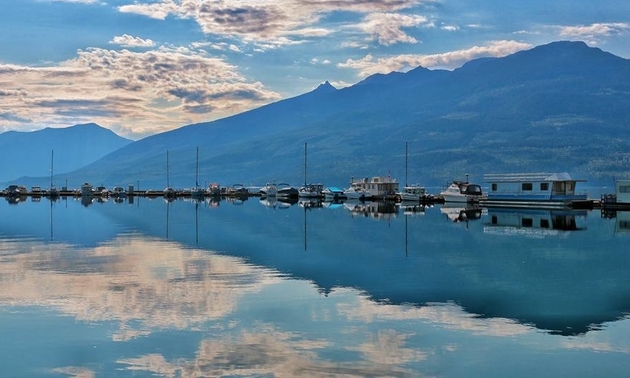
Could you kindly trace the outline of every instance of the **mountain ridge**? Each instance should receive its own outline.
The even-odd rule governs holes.
[[[304,182],[303,145],[309,143],[308,180],[322,182],[328,185],[345,186],[352,178],[388,175],[404,178],[404,144],[409,141],[409,176],[412,181],[430,185],[442,185],[453,179],[462,179],[467,174],[478,181],[486,173],[541,171],[567,171],[590,180],[609,183],[611,177],[630,176],[630,168],[621,162],[630,160],[630,111],[626,108],[630,98],[630,61],[579,42],[561,41],[539,46],[500,58],[484,58],[473,60],[453,71],[431,70],[421,67],[406,72],[372,75],[350,87],[336,89],[326,82],[310,92],[215,121],[188,125],[129,144],[106,158],[71,173],[75,181],[107,182],[111,185],[145,181],[147,185],[160,187],[165,181],[165,155],[170,150],[171,183],[185,187],[194,184],[195,148],[200,147],[199,174],[205,180],[229,185],[233,183],[260,184],[275,179],[296,184]]]

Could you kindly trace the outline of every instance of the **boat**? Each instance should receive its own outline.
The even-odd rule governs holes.
[[[347,189],[343,191],[347,199],[352,200],[366,200],[371,198],[371,193],[367,190],[361,187],[357,186],[351,186]]]
[[[202,199],[206,196],[206,192],[204,188],[199,186],[198,177],[198,170],[199,150],[197,146],[196,153],[196,170],[195,187],[191,189],[190,194],[191,198]]]
[[[226,188],[225,195],[228,197],[246,197],[249,195],[249,191],[243,184],[237,183],[239,184],[234,184],[230,187]]]
[[[324,200],[327,201],[338,201],[347,199],[346,195],[344,194],[344,190],[341,189],[337,187],[331,186],[332,187],[327,187],[321,191],[324,196]]]
[[[576,193],[576,183],[586,181],[574,179],[566,172],[560,173],[521,173],[499,174],[484,174],[484,181],[489,183],[489,189],[486,197],[482,198],[479,203],[485,206],[504,207],[541,207],[548,208],[585,207],[592,206],[593,202],[587,199],[587,193]]]
[[[170,182],[169,161],[169,154],[167,149],[166,169],[167,173],[167,185],[163,190],[162,192],[164,197],[168,199],[172,199],[176,197],[176,192],[174,188],[170,187]]]
[[[299,188],[298,191],[298,196],[301,198],[319,198],[323,196],[322,192],[324,188],[323,184],[305,184],[305,185]]]
[[[115,198],[123,198],[127,197],[127,193],[125,192],[124,188],[120,187],[121,186],[116,186],[111,190],[110,195]]]
[[[350,188],[362,189],[369,193],[369,197],[373,199],[384,199],[394,195],[398,192],[399,184],[395,179],[393,179],[389,176],[375,176],[370,179],[366,178],[358,181],[351,179]]]
[[[316,183],[307,183],[307,144],[305,141],[304,148],[304,185],[298,189],[298,198],[318,198],[322,197],[322,191],[324,188],[322,184]]]
[[[50,173],[51,171],[50,178],[50,187],[47,193],[48,196],[51,200],[56,198],[59,197],[59,193],[58,189],[54,187],[53,182],[54,162],[54,150],[51,150],[51,168]]]
[[[298,198],[299,193],[297,189],[286,183],[281,183],[277,184],[277,190],[276,195],[277,197],[288,198]]]
[[[92,197],[94,194],[94,190],[92,185],[87,182],[86,182],[82,184],[81,188],[80,193],[82,197]]]
[[[417,184],[413,185],[407,185],[408,165],[408,145],[406,141],[405,146],[405,185],[402,191],[396,193],[396,196],[399,201],[409,201],[420,202],[420,200],[424,199],[426,195],[426,188]]]
[[[419,202],[426,197],[426,191],[425,187],[418,185],[407,186],[403,187],[403,190],[397,193],[398,200],[402,202],[407,201]]]
[[[266,183],[265,186],[261,187],[259,190],[260,195],[264,197],[275,197],[277,194],[277,186],[274,181],[273,183]]]
[[[478,202],[482,195],[482,190],[480,185],[476,184],[472,184],[467,181],[454,181],[444,190],[440,193],[440,197],[442,197],[445,202],[468,203],[474,202]]]
[[[600,203],[602,208],[606,210],[630,210],[630,180],[615,180],[615,194],[602,194]]]

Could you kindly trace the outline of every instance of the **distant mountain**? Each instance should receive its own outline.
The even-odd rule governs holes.
[[[48,184],[50,179],[51,164],[54,163],[54,174],[62,174],[76,170],[102,158],[112,152],[131,143],[132,141],[119,136],[110,130],[93,123],[61,128],[48,128],[31,132],[23,132],[11,131],[0,134],[0,182],[8,183],[15,180],[21,182],[26,180],[22,176],[43,177],[48,177]],[[60,182],[56,186],[62,186]],[[52,158],[54,150],[54,161]]]
[[[483,173],[557,171],[568,171],[575,177],[587,179],[591,183],[609,183],[612,177],[630,176],[630,61],[579,42],[563,41],[537,47],[501,58],[485,58],[472,61],[453,71],[431,70],[420,67],[408,72],[373,75],[353,86],[337,91],[327,82],[311,92],[213,122],[191,125],[140,140],[70,175],[76,183],[87,181],[111,185],[141,182],[143,187],[163,188],[166,184],[166,151],[170,150],[170,183],[181,188],[195,184],[195,149],[199,147],[200,182],[238,183],[261,185],[273,179],[297,185],[304,181],[304,143],[308,142],[307,181],[321,182],[327,185],[346,186],[351,179],[389,174],[400,181],[435,186],[470,175],[471,181],[481,181]],[[408,173],[405,172],[405,140],[409,145]]]

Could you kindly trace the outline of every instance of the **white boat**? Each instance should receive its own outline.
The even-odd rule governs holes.
[[[318,198],[323,197],[322,192],[324,188],[322,184],[314,183],[307,184],[307,142],[304,145],[304,185],[298,189],[298,198]]]
[[[365,189],[358,186],[350,186],[348,189],[344,190],[344,194],[345,194],[347,199],[352,200],[352,199],[365,200],[371,198],[371,195],[369,191]]]
[[[397,194],[399,187],[399,183],[394,179],[389,176],[377,176],[370,179],[366,178],[358,181],[351,180],[350,188],[362,189],[368,193],[370,198],[382,199]]]
[[[345,195],[343,190],[337,187],[328,187],[324,189],[323,189],[322,193],[324,196],[324,200],[327,201],[336,201],[343,200],[347,199],[346,195]]]
[[[322,192],[324,188],[322,184],[306,184],[298,189],[298,196],[301,198],[318,198],[323,196]]]
[[[278,192],[278,188],[275,182],[273,183],[268,183],[264,186],[259,189],[259,193],[264,197],[274,197],[276,196]]]
[[[488,182],[490,187],[487,196],[481,199],[480,203],[485,206],[522,207],[536,207],[557,208],[587,206],[592,205],[592,201],[588,201],[586,193],[575,193],[576,183],[586,181],[572,179],[568,173],[513,173],[509,174],[484,174],[484,181]]]
[[[453,181],[447,188],[440,193],[440,195],[444,200],[446,202],[452,202],[463,203],[478,202],[482,195],[482,190],[480,185],[475,184],[471,184],[467,181]]]
[[[426,197],[426,191],[425,187],[417,185],[410,186],[405,186],[402,191],[397,193],[397,195],[400,201],[411,201],[418,202]]]

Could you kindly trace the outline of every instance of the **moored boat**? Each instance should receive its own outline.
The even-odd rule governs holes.
[[[264,197],[274,197],[277,195],[278,189],[277,185],[275,183],[266,183],[266,185],[260,188],[259,191],[260,195]]]
[[[279,183],[276,187],[277,191],[276,194],[278,197],[289,198],[298,198],[298,193],[299,195],[298,189],[297,189],[286,183]]]
[[[299,188],[298,191],[298,196],[301,198],[318,198],[323,196],[322,192],[324,188],[322,184],[305,184],[305,185]]]
[[[484,174],[484,181],[489,182],[489,190],[486,197],[482,198],[479,203],[485,206],[520,207],[549,207],[553,208],[574,207],[587,207],[594,203],[588,200],[586,193],[576,193],[576,183],[587,181],[574,179],[567,173],[562,173],[522,173],[500,174]]]
[[[397,196],[400,201],[409,201],[418,202],[426,197],[426,191],[425,187],[417,185],[407,186],[403,187],[403,190],[397,193]]]
[[[346,195],[345,195],[343,190],[337,187],[332,186],[330,187],[326,187],[322,192],[325,201],[336,201],[343,200],[347,199]]]
[[[352,200],[352,199],[359,200],[366,200],[371,198],[371,195],[369,191],[365,189],[358,186],[350,186],[348,189],[344,190],[344,194],[345,194],[347,199]]]
[[[476,184],[472,184],[467,181],[453,181],[447,188],[440,193],[440,197],[442,197],[445,202],[468,203],[474,202],[478,202],[482,195],[482,190],[480,185]]]

